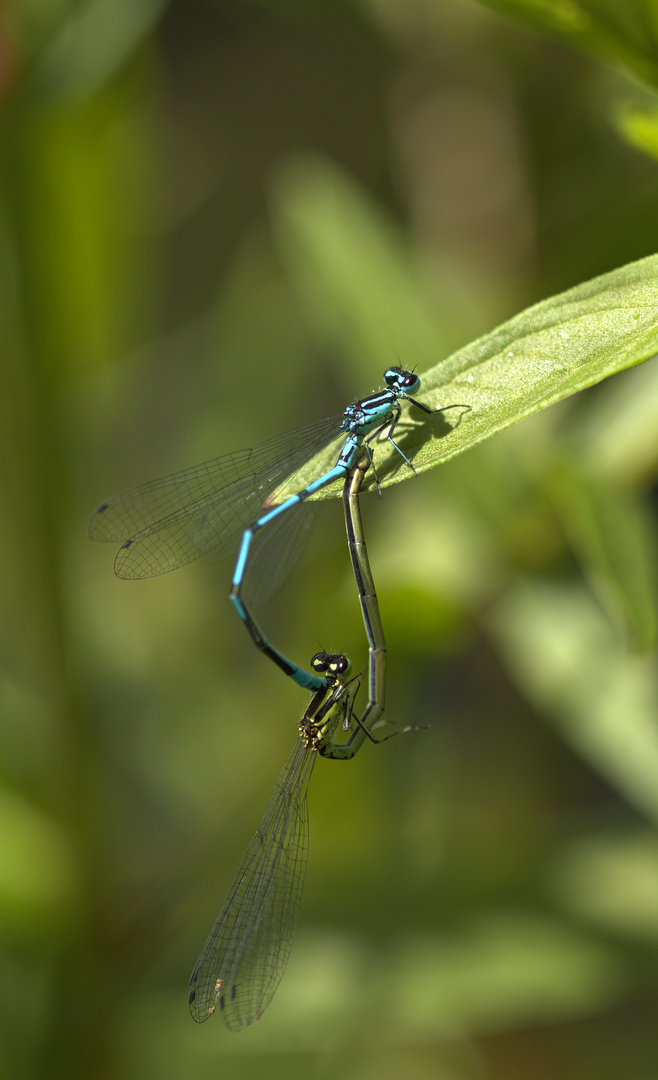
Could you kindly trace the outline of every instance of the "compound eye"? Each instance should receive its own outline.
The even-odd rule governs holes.
[[[330,658],[325,652],[319,652],[312,657],[311,662],[311,666],[314,671],[318,673],[325,673],[329,670]]]
[[[384,381],[388,387],[397,386],[401,385],[401,377],[406,373],[399,367],[390,367],[384,374]]]
[[[332,673],[336,675],[345,675],[349,670],[351,665],[349,659],[345,656],[341,654],[336,654],[332,659],[330,665]]]
[[[406,372],[402,380],[402,384],[405,390],[413,394],[420,388],[420,379],[413,372]]]

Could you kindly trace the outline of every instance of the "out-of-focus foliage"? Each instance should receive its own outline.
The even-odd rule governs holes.
[[[0,565],[0,1074],[15,1077],[176,1078],[215,1072],[233,1077],[446,1080],[645,1080],[656,1075],[658,896],[658,532],[658,367],[653,359],[540,412],[415,480],[362,500],[389,651],[388,714],[392,722],[433,726],[364,750],[350,765],[318,761],[310,795],[311,845],[306,897],[289,967],[273,1003],[257,1027],[233,1037],[216,1018],[198,1028],[186,1012],[186,981],[293,739],[305,698],[253,649],[225,599],[230,568],[199,564],[155,581],[125,583],[113,578],[110,553],[87,542],[85,524],[93,506],[112,492],[332,413],[380,384],[382,370],[396,361],[428,372],[424,401],[473,403],[472,412],[402,429],[420,467],[479,424],[475,395],[493,410],[477,438],[531,410],[519,371],[488,362],[458,374],[450,366],[518,328],[565,301],[558,294],[576,287],[589,317],[603,274],[625,301],[631,288],[655,294],[651,270],[658,247],[655,4],[613,2],[489,3],[509,20],[472,1],[211,0],[14,2],[0,17],[1,158],[0,163],[0,485],[3,555]],[[271,638],[302,661],[322,646],[347,650],[360,670],[367,653],[336,502],[329,502],[310,552],[284,591],[261,615]],[[593,320],[579,335],[577,359],[603,365],[570,390],[650,355],[628,318],[623,348]],[[571,331],[550,359],[574,374]],[[621,139],[609,116],[620,117],[630,140]]]
[[[658,256],[649,256],[539,303],[422,373],[423,404],[438,410],[448,406],[447,421],[420,415],[413,410],[396,428],[396,441],[418,473],[444,462],[521,419],[603,379],[654,356],[658,349]],[[385,351],[385,341],[404,339],[403,355],[422,358],[440,332],[424,290],[394,243],[391,224],[376,219],[365,202],[326,164],[316,162],[296,170],[294,183],[283,188],[284,216],[281,235],[296,239],[296,262],[314,272],[306,291],[309,306],[335,342],[350,339],[352,349],[375,359]],[[378,478],[382,488],[408,477],[408,468],[383,431],[376,441]],[[301,487],[331,467],[340,445],[339,441],[312,459],[296,478]],[[339,482],[317,493],[320,499],[340,496]],[[368,303],[364,306],[360,282],[367,281]],[[363,490],[376,488],[377,482],[370,473]],[[391,307],[390,295],[400,296],[400,303]]]
[[[643,81],[658,88],[656,73],[658,66],[658,27],[655,0],[625,0],[624,4],[613,0],[481,0],[492,9],[561,38],[565,41],[600,58],[623,66]]]

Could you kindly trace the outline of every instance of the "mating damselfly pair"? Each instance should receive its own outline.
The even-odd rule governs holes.
[[[328,418],[256,446],[156,480],[116,496],[100,505],[91,519],[89,533],[93,540],[121,542],[114,569],[120,578],[145,578],[168,572],[203,555],[229,555],[240,544],[229,597],[255,645],[300,686],[313,695],[300,724],[298,740],[278,780],[258,830],[246,854],[233,887],[198,960],[190,982],[190,1009],[195,1020],[204,1021],[218,1006],[229,1029],[240,1030],[257,1020],[269,1003],[285,969],[301,903],[308,842],[307,789],[316,756],[350,760],[366,739],[381,741],[372,733],[381,725],[385,704],[386,645],[360,517],[359,492],[369,466],[382,493],[371,444],[382,434],[413,472],[413,465],[394,438],[404,400],[428,416],[465,406],[450,405],[434,410],[413,399],[421,384],[416,374],[394,366],[384,373],[386,388],[347,407],[342,416]],[[368,700],[362,716],[357,718],[353,704],[362,676],[346,679],[350,663],[342,654],[318,653],[307,672],[270,644],[253,617],[249,604],[272,593],[285,579],[313,527],[317,503],[307,503],[311,496],[339,479],[344,479],[343,495],[348,541],[368,642]],[[296,491],[295,478],[309,461],[342,435],[343,443],[334,466]],[[333,738],[341,720],[345,742]]]

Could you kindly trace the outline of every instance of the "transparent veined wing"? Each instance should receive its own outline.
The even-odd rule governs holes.
[[[308,786],[317,754],[299,739],[279,776],[258,829],[247,850],[230,893],[210,933],[191,976],[189,1002],[191,1014],[197,1022],[204,1022],[219,1007],[224,1022],[231,1031],[240,1031],[257,1021],[270,1003],[287,965],[300,911],[308,854]]]
[[[115,561],[115,571],[119,577],[133,579],[157,576],[187,564],[202,555],[220,557],[234,552],[245,529],[260,516],[267,500],[284,485],[292,495],[295,475],[310,458],[340,435],[341,415],[317,421],[246,450],[235,452],[147,483],[115,496],[99,506],[90,520],[89,535],[95,541],[122,543]],[[280,525],[281,530],[298,530],[302,535],[311,532],[300,514],[295,521]],[[286,568],[278,577],[280,582],[287,574]],[[293,544],[290,559],[298,554]],[[275,531],[268,530],[274,540]]]

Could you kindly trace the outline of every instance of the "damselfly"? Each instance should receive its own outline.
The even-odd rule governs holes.
[[[315,519],[316,504],[311,504],[305,514],[289,513],[323,488],[349,475],[364,448],[379,485],[370,444],[382,433],[413,472],[413,464],[393,437],[401,414],[401,403],[406,400],[424,414],[434,415],[459,406],[453,405],[434,410],[414,399],[420,388],[420,379],[415,373],[393,366],[384,373],[386,388],[347,407],[343,414],[318,421],[247,450],[225,456],[148,483],[118,495],[98,506],[91,520],[88,533],[93,540],[121,542],[114,569],[120,578],[149,578],[180,567],[205,554],[217,556],[230,554],[241,540],[229,597],[257,647],[299,685],[314,690],[326,688],[326,680],[301,668],[272,645],[259,628],[247,605],[274,592],[284,580],[306,542]],[[333,467],[285,499],[285,492],[295,488],[295,477],[313,457],[342,436],[343,444]],[[256,544],[250,560],[253,539],[267,527],[268,545]]]
[[[312,670],[323,677],[327,685],[315,692],[299,726],[299,737],[279,776],[259,826],[247,850],[231,890],[200,955],[190,979],[189,1007],[194,1020],[204,1022],[218,1008],[227,1028],[238,1032],[258,1020],[272,999],[287,964],[297,924],[305,877],[308,848],[308,787],[318,753],[330,758],[338,748],[342,758],[353,757],[368,735],[359,723],[345,743],[337,748],[332,740],[341,720],[344,731],[350,729],[353,701],[361,676],[345,681],[350,666],[346,656],[319,652],[311,661]]]
[[[228,1029],[238,1032],[258,1020],[273,997],[288,961],[300,910],[308,852],[308,787],[317,755],[338,760],[351,760],[366,740],[382,742],[396,734],[413,729],[410,725],[381,738],[373,736],[384,712],[386,649],[377,598],[369,564],[360,512],[359,493],[369,462],[366,455],[359,459],[344,484],[343,497],[348,540],[369,646],[368,700],[361,718],[355,718],[353,704],[362,676],[346,681],[350,662],[341,654],[317,653],[310,662],[313,670],[326,684],[315,692],[299,726],[299,737],[277,781],[257,831],[247,851],[226,902],[204,946],[190,980],[189,1008],[194,1019],[203,1023],[218,1007]],[[344,743],[333,741],[341,716],[343,732],[352,731]]]

